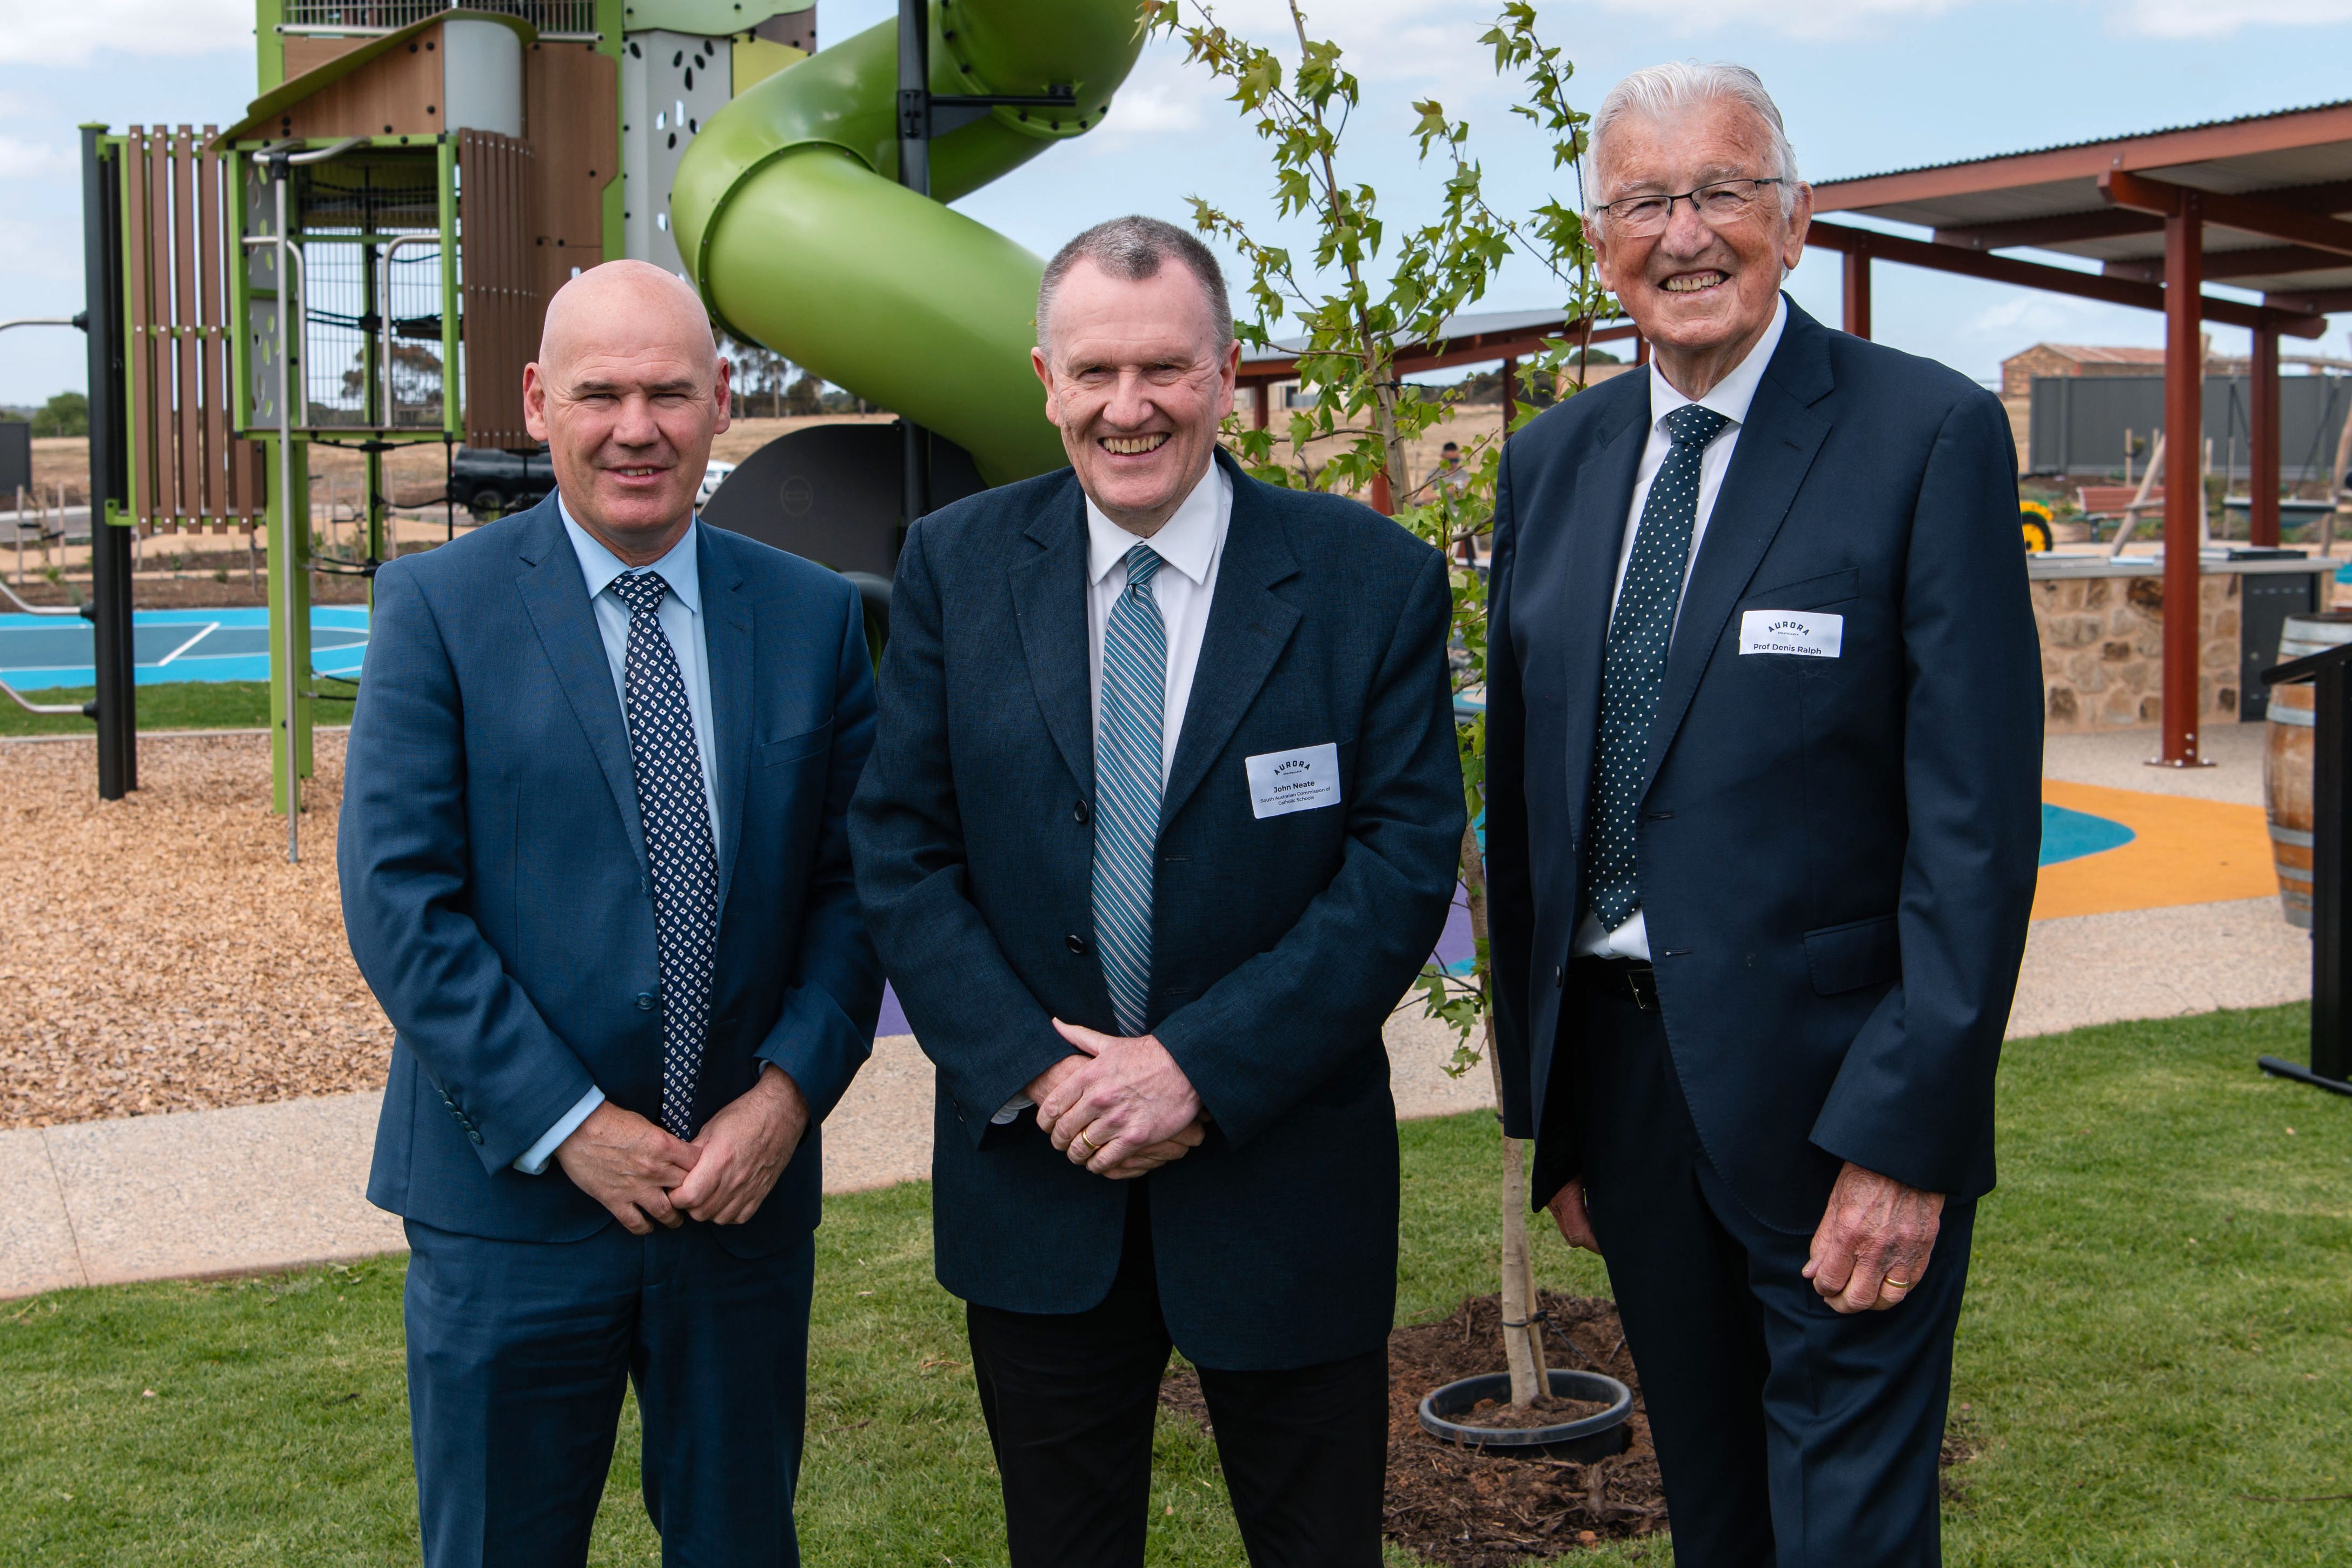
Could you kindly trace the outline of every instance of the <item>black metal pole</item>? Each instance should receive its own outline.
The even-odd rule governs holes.
[[[129,501],[123,413],[125,368],[121,324],[120,164],[103,145],[104,126],[81,126],[83,163],[92,599],[85,613],[92,621],[96,693],[90,709],[97,724],[100,795],[115,801],[137,787],[136,732],[131,528],[110,523],[110,504]]]
[[[929,70],[929,0],[898,0],[898,131],[899,184],[921,196],[929,195],[929,149],[931,133]],[[929,433],[901,414],[903,524],[910,525],[929,510]]]
[[[2347,778],[2347,746],[2352,742],[2352,715],[2346,711],[2352,687],[2342,660],[2320,668],[2315,678],[2314,774],[2312,1072],[2342,1081],[2352,1065],[2352,1016],[2347,1016],[2346,986],[2352,974],[2347,947],[2352,930],[2347,920],[2347,836],[2343,822]]]

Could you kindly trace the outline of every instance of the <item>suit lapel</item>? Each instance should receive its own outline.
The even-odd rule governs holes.
[[[1041,510],[1025,535],[1037,547],[1011,569],[1010,579],[1022,647],[1035,698],[1050,731],[1085,796],[1091,799],[1095,789],[1087,533],[1082,495],[1073,477]]]
[[[1161,824],[1172,821],[1204,778],[1256,697],[1301,617],[1300,611],[1270,591],[1272,585],[1297,573],[1297,563],[1288,546],[1280,517],[1269,503],[1268,488],[1229,466],[1234,494],[1227,534],[1217,570],[1208,620],[1176,751],[1163,793]],[[1216,460],[1231,465],[1221,451]]]
[[[1675,626],[1664,687],[1652,721],[1643,788],[1661,764],[1717,645],[1731,607],[1742,595],[1777,533],[1832,425],[1813,405],[1834,386],[1828,359],[1826,331],[1792,303],[1781,341],[1760,382],[1708,521]]]
[[[1608,625],[1632,497],[1650,424],[1646,374],[1641,397],[1627,409],[1622,426],[1586,459],[1574,476],[1568,499],[1566,590],[1559,618],[1565,633],[1568,818],[1580,843],[1596,746]]]
[[[751,721],[756,700],[754,689],[755,612],[738,591],[742,579],[730,552],[716,542],[716,531],[698,523],[698,554],[717,768],[715,789],[719,822],[718,907],[724,911],[741,836],[742,805],[747,778]]]
[[[604,773],[643,873],[648,863],[637,803],[634,768],[607,653],[597,627],[577,557],[564,531],[552,494],[533,510],[519,553],[518,586],[541,645]]]

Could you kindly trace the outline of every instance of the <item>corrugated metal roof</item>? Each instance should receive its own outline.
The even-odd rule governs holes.
[[[2003,158],[2024,157],[2217,127],[2252,123],[2326,110],[2352,106],[2352,100],[2330,100],[2278,110],[2260,114],[2182,123],[2142,132],[2100,136],[1992,154],[1979,155],[1813,182],[1817,184],[1833,184],[1852,180],[1882,178],[1997,161]]]

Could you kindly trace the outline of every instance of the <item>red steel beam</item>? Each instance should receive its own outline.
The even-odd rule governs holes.
[[[1420,373],[1455,365],[1535,355],[1545,343],[1563,341],[1577,331],[1578,322],[1567,321],[1508,334],[1467,334],[1438,343],[1421,343],[1400,348],[1392,366],[1400,374]],[[1251,386],[1297,379],[1297,356],[1244,361],[1238,374],[1237,385]],[[1589,342],[1598,343],[1637,338],[1638,329],[1629,322],[1591,330]]]
[[[1871,258],[1866,248],[1846,250],[1843,258],[1843,330],[1848,333],[1867,340],[1872,336]]]
[[[2302,246],[2284,245],[2219,251],[2208,248],[2204,254],[2203,273],[2208,280],[2321,270],[2339,270],[2352,266],[2352,260],[2342,255]],[[2103,275],[2161,283],[2165,265],[2158,258],[2143,260],[2109,260],[2103,264]]]
[[[2203,215],[2202,221],[2352,258],[2352,223],[2256,198],[2204,191],[2116,169],[2102,174],[2098,185],[2105,198],[2121,207],[2168,216],[2180,211],[2183,199],[2193,195]],[[2168,226],[2168,249],[2171,243],[2171,231]]]
[[[2298,317],[2307,314],[2325,315],[2352,310],[2352,289],[2323,289],[2273,292],[2264,294],[2264,307]]]
[[[2110,207],[2044,216],[1938,228],[1934,231],[1935,243],[1968,249],[1979,250],[2052,246],[2162,232],[2162,219],[2126,209]]]
[[[1807,229],[1807,246],[1843,252],[1864,247],[1874,258],[1954,274],[2158,311],[2167,310],[2164,288],[2121,278],[2110,278],[2002,256],[1968,251],[1916,239],[1816,221]],[[2301,311],[2275,298],[2264,307],[2205,296],[2199,304],[2204,320],[2252,329],[2268,321],[2290,337],[2318,338],[2326,330],[2325,315]]]
[[[2275,546],[2279,543],[2281,460],[2279,345],[2276,331],[2257,329],[2252,335],[2250,411],[2250,542],[2257,546]]]
[[[2201,766],[2200,719],[2200,528],[2206,500],[2201,467],[2203,353],[2201,325],[2195,304],[2200,294],[2202,193],[2180,189],[2167,217],[2165,399],[2167,431],[2165,531],[2163,543],[2162,705],[2162,750],[2158,764],[2178,767]]]

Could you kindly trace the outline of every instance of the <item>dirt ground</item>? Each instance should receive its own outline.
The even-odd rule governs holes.
[[[1435,1438],[1420,1428],[1417,1413],[1420,1398],[1448,1383],[1504,1369],[1499,1309],[1495,1295],[1466,1300],[1454,1314],[1439,1322],[1398,1328],[1390,1335],[1390,1437],[1383,1527],[1387,1537],[1428,1562],[1452,1568],[1506,1568],[1532,1557],[1549,1557],[1608,1538],[1649,1534],[1666,1527],[1665,1505],[1638,1383],[1612,1301],[1545,1292],[1547,1355],[1554,1366],[1605,1373],[1626,1384],[1636,1395],[1628,1449],[1592,1464],[1470,1450]],[[1208,1426],[1210,1423],[1196,1374],[1188,1370],[1172,1373],[1163,1384],[1161,1404]]]
[[[94,742],[81,740],[0,743],[0,993],[12,1000],[15,1026],[0,1032],[0,1128],[20,1128],[144,1113],[254,1103],[381,1087],[390,1046],[390,1029],[344,946],[332,853],[341,780],[343,735],[320,732],[302,824],[304,861],[287,864],[283,819],[268,813],[268,752],[264,736],[142,736],[139,789],[119,803],[96,798]]]

